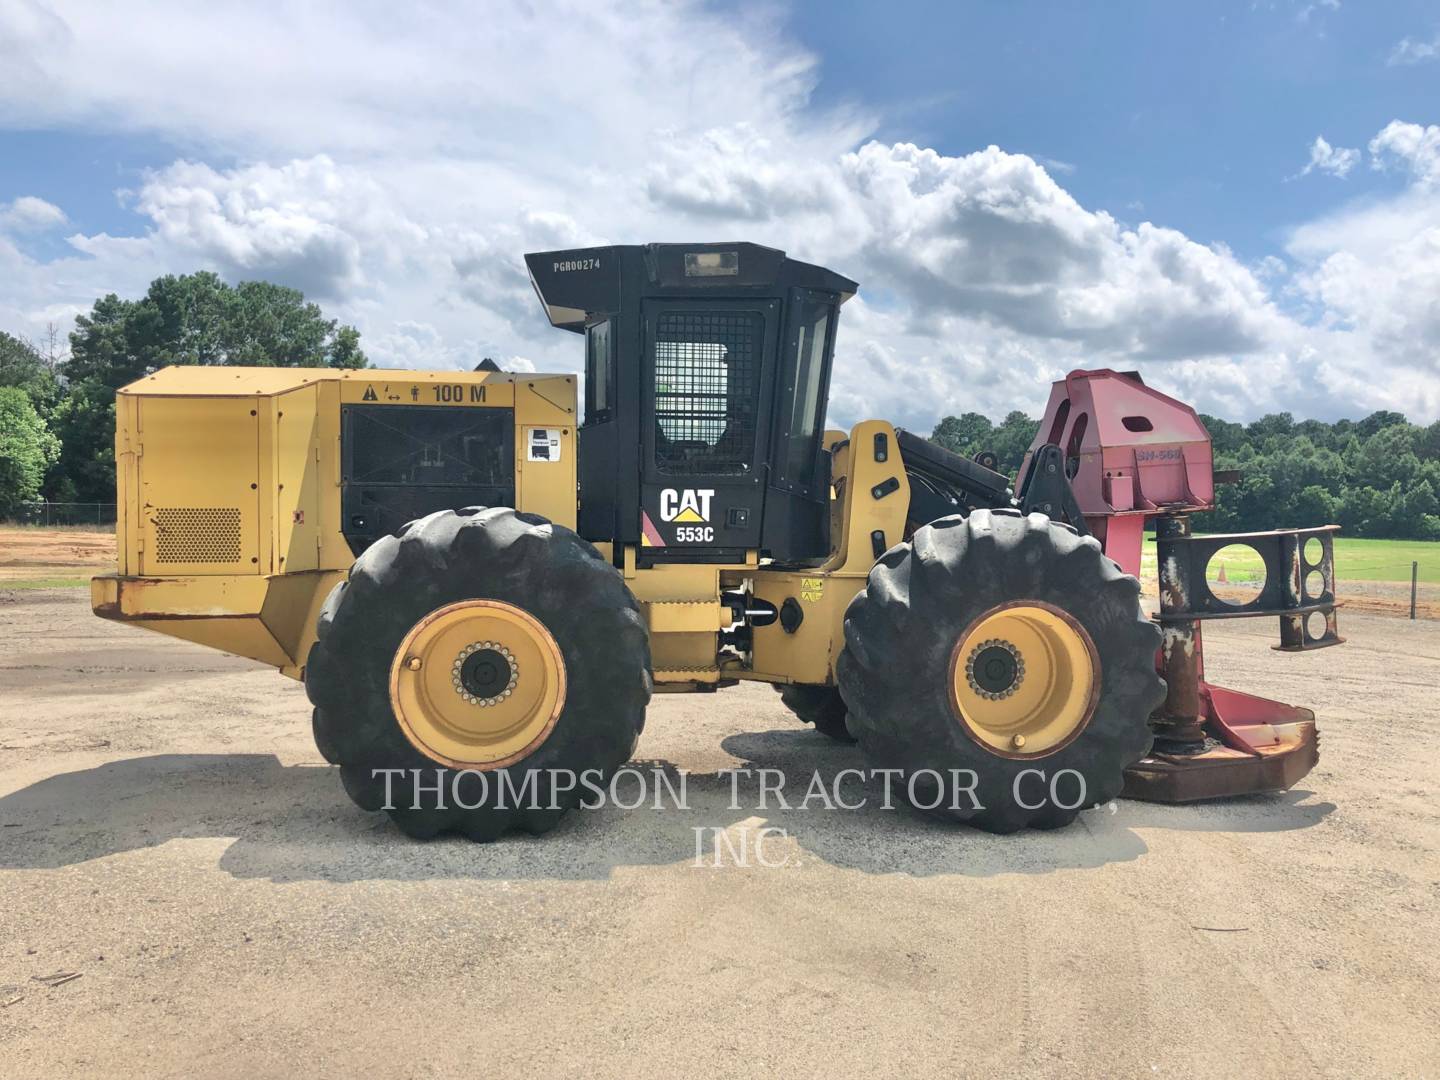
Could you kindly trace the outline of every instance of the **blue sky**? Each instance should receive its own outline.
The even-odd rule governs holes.
[[[127,207],[118,192],[140,185],[145,171],[163,166],[186,149],[163,139],[138,133],[112,134],[62,130],[11,130],[0,132],[0,198],[37,194],[64,208],[71,225],[84,233],[124,232],[143,228],[143,220]],[[64,253],[64,237],[53,233],[27,238],[26,247],[37,254],[52,255]]]
[[[843,318],[832,421],[878,412],[921,427],[945,412],[1040,407],[1048,382],[1075,366],[1139,367],[1151,381],[1212,411],[1245,418],[1276,408],[1329,417],[1395,406],[1428,421],[1440,411],[1440,11],[1433,3],[1287,0],[1247,3],[631,3],[612,11],[576,0],[473,6],[439,0],[405,13],[379,2],[194,6],[166,0],[127,6],[0,0],[0,329],[36,336],[69,322],[103,291],[136,296],[155,275],[201,268],[298,285],[361,330],[372,359],[388,365],[465,366],[488,354],[521,368],[574,369],[573,342],[546,329],[523,276],[522,251],[586,243],[738,237],[777,245],[858,278],[863,290]]]
[[[926,3],[902,6],[837,0],[797,11],[790,24],[796,36],[823,59],[816,106],[861,102],[884,113],[875,135],[884,141],[918,141],[954,155],[991,143],[1074,168],[1056,172],[1079,201],[1128,221],[1152,217],[1204,243],[1224,242],[1246,258],[1278,253],[1288,229],[1355,193],[1315,175],[1288,181],[1304,164],[1309,143],[1319,133],[1336,145],[1361,146],[1390,120],[1440,105],[1440,63],[1386,64],[1399,40],[1440,35],[1440,7],[1433,2],[1309,3]],[[1369,190],[1392,191],[1403,182],[1394,175],[1364,177]]]

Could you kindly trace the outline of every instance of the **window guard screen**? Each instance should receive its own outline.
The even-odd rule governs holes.
[[[673,475],[740,475],[751,471],[755,450],[763,343],[763,317],[757,312],[666,312],[657,319],[653,345],[656,468]]]

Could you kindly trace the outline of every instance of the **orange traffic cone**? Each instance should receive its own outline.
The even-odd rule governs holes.
[[[1217,583],[1228,583],[1223,563],[1219,567],[1219,571],[1217,579]]]

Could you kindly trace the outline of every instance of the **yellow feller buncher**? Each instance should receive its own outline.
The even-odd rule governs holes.
[[[1208,684],[1201,665],[1200,624],[1211,617],[1278,616],[1283,650],[1336,644],[1330,529],[1194,537],[1187,515],[1213,505],[1210,441],[1194,412],[1127,373],[1077,370],[1058,383],[1014,488],[987,454],[968,460],[881,420],[863,420],[846,433],[823,429],[838,315],[856,283],[776,250],[744,243],[605,247],[527,255],[532,281],[551,324],[584,337],[583,420],[575,376],[508,373],[203,367],[165,368],[123,389],[117,398],[118,568],[92,582],[96,614],[259,660],[306,684],[317,746],[360,807],[387,810],[407,834],[494,838],[513,827],[541,833],[581,800],[632,756],[652,692],[707,692],[746,680],[772,683],[798,718],[859,748],[920,810],[998,831],[1065,825],[1083,808],[1124,795],[1174,801],[1289,787],[1316,761],[1314,714]],[[1238,540],[1260,551],[1270,576],[1256,599],[1240,607],[1210,592],[1204,566],[1216,549]],[[1160,541],[1160,612],[1145,616],[1138,577],[1144,523],[1154,518]],[[396,772],[424,771],[425,785],[390,787]]]

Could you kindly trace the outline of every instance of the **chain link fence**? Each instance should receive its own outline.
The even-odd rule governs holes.
[[[116,519],[116,503],[60,502],[38,501],[22,503],[5,513],[0,513],[0,522],[45,527],[101,526],[105,527],[114,526]]]

